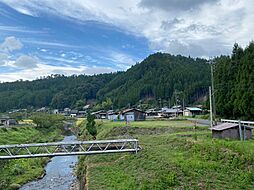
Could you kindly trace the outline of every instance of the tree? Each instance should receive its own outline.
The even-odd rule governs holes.
[[[52,115],[44,113],[40,113],[33,115],[31,119],[33,120],[33,121],[37,126],[38,127],[44,128],[57,127],[61,127],[63,123],[64,117],[65,116],[59,115]]]
[[[93,136],[93,139],[96,139],[97,132],[95,120],[95,116],[90,114],[90,112],[88,112],[87,119],[87,121],[86,128],[89,133],[89,134]]]
[[[81,100],[76,101],[75,106],[74,104],[74,108],[78,110],[82,110],[85,105],[85,101],[81,99]]]

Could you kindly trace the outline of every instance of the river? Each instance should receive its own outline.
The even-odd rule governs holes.
[[[50,162],[49,162],[45,168],[46,172],[46,174],[42,179],[30,182],[21,187],[20,190],[69,190],[72,184],[77,181],[77,178],[73,175],[75,166],[78,161],[78,157],[76,156],[62,156],[58,157],[53,157]],[[75,136],[66,136],[63,141],[68,142],[77,140]]]

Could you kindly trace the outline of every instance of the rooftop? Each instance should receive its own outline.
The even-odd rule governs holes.
[[[202,109],[195,107],[186,107],[187,110],[192,111],[202,111]]]
[[[227,129],[233,128],[238,126],[238,124],[234,123],[223,123],[218,125],[217,125],[212,128],[211,129],[211,130],[220,131]]]

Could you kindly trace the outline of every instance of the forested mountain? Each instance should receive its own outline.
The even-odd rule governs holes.
[[[229,118],[252,120],[254,119],[254,43],[252,42],[244,49],[235,44],[233,50],[231,57],[227,56],[222,56],[216,59],[215,72],[215,88],[217,111],[222,117]]]
[[[195,59],[178,55],[176,56],[164,53],[157,53],[152,55],[151,55],[139,64],[133,66],[125,72],[118,75],[97,93],[97,98],[102,99],[109,96],[113,101],[114,105],[121,107],[131,104],[136,104],[139,100],[150,99],[165,101],[170,101],[172,105],[176,100],[176,94],[180,104],[182,102],[182,98],[184,98],[186,102],[192,102],[196,100],[201,96],[204,96],[207,92],[208,87],[210,80],[209,66],[206,60],[197,58]]]
[[[76,107],[79,103],[83,104],[87,101],[93,100],[99,103],[103,101],[107,98],[108,102],[113,102],[114,108],[120,108],[129,105],[135,105],[142,100],[171,100],[171,105],[178,99],[181,104],[183,97],[186,102],[192,102],[203,96],[207,93],[208,86],[210,81],[209,66],[204,59],[195,59],[178,55],[178,56],[162,53],[156,53],[148,57],[140,63],[133,66],[125,72],[87,76],[83,75],[66,77],[61,75],[54,75],[42,79],[31,81],[20,81],[9,83],[0,83],[0,111],[5,111],[17,108],[30,108],[28,107],[39,108],[45,106],[62,109],[66,107]]]
[[[91,76],[87,76],[83,75],[75,76],[75,75],[68,77],[61,75],[54,75],[46,77],[47,78],[31,81],[20,81],[8,83],[0,83],[0,111],[4,111],[17,108],[27,108],[31,107],[38,108],[45,106],[50,106],[53,108],[57,108],[62,109],[66,107],[74,107],[78,101],[84,101],[88,100],[95,99],[97,91],[103,87],[107,83],[115,77],[118,73],[112,74],[103,74]]]

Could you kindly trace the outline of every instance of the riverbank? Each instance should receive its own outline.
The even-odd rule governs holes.
[[[31,159],[27,159],[7,160],[0,160],[0,189],[8,190],[12,189],[16,189],[27,182],[32,180],[41,178],[44,174],[44,167],[48,162],[50,158],[35,158]],[[43,128],[38,128],[33,126],[27,125],[29,126],[9,128],[0,129],[0,145],[7,144],[35,143],[59,141],[63,139],[62,129],[57,127]]]
[[[94,155],[87,156],[79,163],[81,171],[84,184],[89,190],[110,189],[254,189],[254,141],[251,140],[243,142],[235,140],[226,140],[212,139],[210,131],[207,126],[197,125],[189,121],[155,121],[133,122],[127,128],[124,123],[117,122],[98,121],[98,139],[107,139],[133,137],[139,139],[142,150],[136,154],[127,153],[123,154]]]

